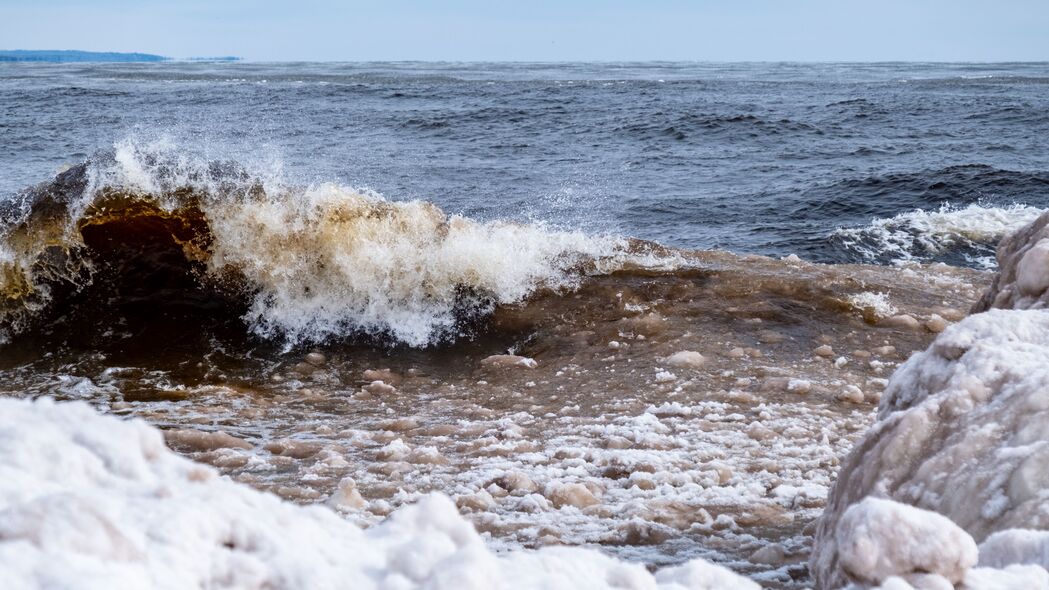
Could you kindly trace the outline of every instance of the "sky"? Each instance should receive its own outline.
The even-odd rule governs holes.
[[[395,0],[364,2],[328,0],[134,0],[0,0],[0,49],[71,49],[154,53],[174,57],[233,55],[256,61],[361,61],[384,60],[468,61],[1034,61],[1049,60],[1049,0],[731,0],[713,1],[654,0],[629,2],[617,0],[449,0],[442,2]]]

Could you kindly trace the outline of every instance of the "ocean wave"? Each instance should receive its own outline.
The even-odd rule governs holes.
[[[278,166],[253,171],[235,162],[200,159],[170,142],[126,141],[5,204],[0,242],[0,324],[10,333],[26,328],[43,309],[60,309],[62,296],[79,293],[95,283],[111,283],[107,301],[132,295],[140,302],[161,297],[191,305],[213,305],[213,299],[231,300],[255,335],[292,346],[359,334],[386,337],[407,345],[422,346],[465,335],[464,326],[499,306],[519,303],[541,289],[574,289],[587,274],[609,272],[627,267],[675,264],[669,257],[633,240],[503,221],[481,222],[446,213],[426,201],[388,201],[379,195],[332,183],[298,187],[283,182]]]
[[[945,205],[936,210],[919,209],[902,213],[890,218],[877,218],[865,227],[837,229],[831,236],[831,240],[841,247],[858,254],[862,259],[873,262],[893,262],[926,261],[940,258],[949,253],[962,257],[972,266],[991,269],[995,267],[994,251],[998,241],[1004,236],[1033,221],[1044,210],[1021,204],[996,206],[979,203],[973,203],[961,208]]]

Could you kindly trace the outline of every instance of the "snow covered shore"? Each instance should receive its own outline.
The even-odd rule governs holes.
[[[575,548],[552,548],[496,556],[486,548],[482,539],[445,496],[433,495],[401,510],[381,525],[364,532],[321,506],[301,507],[220,477],[215,470],[180,457],[165,447],[160,431],[139,420],[123,421],[98,414],[86,404],[0,399],[0,571],[5,590],[56,588],[104,589],[137,588],[280,588],[487,589],[510,588],[748,589],[758,585],[701,559],[651,574],[640,565],[616,561],[597,552]]]
[[[1049,216],[1044,216],[1001,243],[998,253],[1001,272],[977,308],[979,312],[943,332],[926,351],[916,354],[895,372],[882,398],[876,423],[855,447],[841,469],[816,534],[810,569],[819,588],[837,588],[852,583],[857,587],[910,588],[1049,588],[1049,485],[1049,314],[1042,310],[1049,287]]]

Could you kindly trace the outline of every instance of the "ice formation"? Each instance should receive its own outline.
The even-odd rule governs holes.
[[[916,354],[895,373],[882,398],[877,422],[857,445],[843,465],[819,528],[811,569],[823,588],[845,581],[835,527],[850,506],[868,496],[883,496],[945,515],[979,541],[997,531],[1020,527],[1049,528],[1049,505],[1045,492],[1045,467],[1049,461],[1049,374],[1044,360],[1049,357],[1049,314],[1038,311],[995,310],[968,318],[943,332],[927,350]]]
[[[999,271],[991,287],[975,307],[973,311],[982,311],[992,308],[1015,309],[1045,309],[1049,300],[1049,213],[1045,213],[1030,224],[1003,239],[998,247],[997,254]]]
[[[1049,299],[1049,214],[1004,240],[997,251],[1002,271],[975,310],[994,309],[971,316],[944,331],[926,351],[915,354],[894,373],[881,399],[877,421],[845,460],[818,527],[810,567],[819,588],[835,588],[849,584],[881,584],[882,588],[936,587],[989,588],[1049,588],[1049,535],[1036,529],[1049,529],[1049,365],[1049,314],[1042,310]],[[943,581],[917,583],[911,576],[938,574]],[[969,568],[977,558],[971,540],[981,541],[978,568]]]
[[[178,456],[165,447],[160,432],[142,421],[101,416],[84,403],[0,400],[0,578],[8,590],[74,587],[88,589],[141,588],[453,588],[457,590],[510,588],[755,589],[758,585],[701,559],[651,574],[642,566],[618,561],[591,550],[575,548],[548,548],[533,552],[520,551],[495,556],[447,498],[435,494],[399,511],[378,527],[362,531],[323,506],[301,507],[222,478],[212,469]]]

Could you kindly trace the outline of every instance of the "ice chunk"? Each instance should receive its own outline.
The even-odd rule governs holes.
[[[992,534],[979,545],[979,565],[986,567],[1002,568],[1012,564],[1034,564],[1049,569],[1049,531],[1022,529],[1010,529]]]
[[[879,583],[893,575],[902,576],[914,573],[932,573],[940,575],[954,583],[960,582],[968,569],[977,563],[977,545],[969,535],[944,516],[888,500],[869,497],[851,506],[837,523],[835,540],[841,569],[854,580],[869,583]]]

